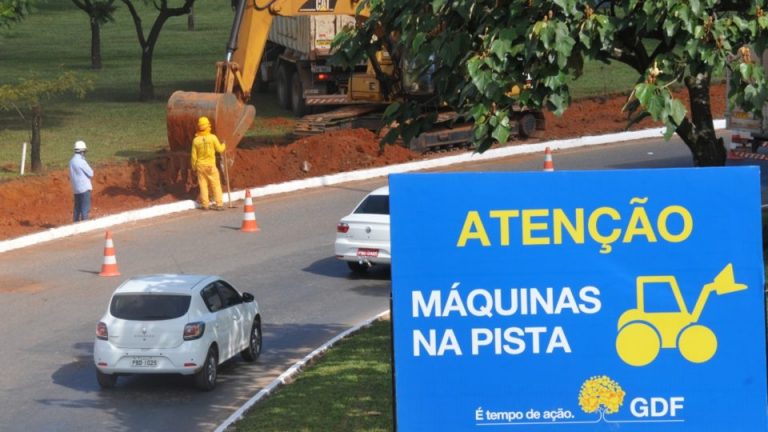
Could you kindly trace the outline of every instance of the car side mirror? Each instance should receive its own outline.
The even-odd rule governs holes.
[[[254,301],[254,297],[252,294],[245,292],[243,292],[241,297],[244,302],[252,302]]]

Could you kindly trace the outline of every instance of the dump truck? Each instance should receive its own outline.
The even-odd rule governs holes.
[[[201,115],[210,118],[218,138],[234,149],[254,121],[255,107],[248,104],[254,84],[259,91],[273,76],[276,80],[280,104],[289,104],[296,113],[303,113],[309,105],[331,104],[338,105],[336,109],[318,114],[310,114],[297,120],[294,132],[299,135],[316,134],[338,128],[365,127],[375,130],[385,126],[380,122],[385,107],[393,101],[384,94],[376,72],[401,77],[408,97],[423,97],[425,92],[434,91],[429,77],[415,77],[407,71],[408,65],[395,64],[387,52],[377,52],[366,64],[345,73],[338,72],[325,63],[328,35],[359,19],[366,19],[367,12],[357,0],[272,0],[262,5],[252,1],[238,0],[224,60],[216,63],[216,76],[211,93],[177,91],[172,94],[167,104],[167,132],[171,151],[184,151],[189,149],[195,130],[196,121]],[[419,150],[471,142],[471,125],[464,123],[454,128],[457,116],[451,112],[442,114],[443,123],[434,131],[428,131],[406,146]],[[519,107],[511,121],[511,127],[524,137],[544,128],[544,118],[541,112]],[[294,18],[293,22],[282,18]],[[403,72],[395,74],[396,68]]]
[[[338,106],[357,102],[363,104],[367,101],[355,101],[348,97],[351,70],[328,63],[331,53],[331,44],[335,36],[345,28],[355,24],[355,18],[347,15],[319,15],[317,16],[275,16],[271,27],[254,86],[258,92],[264,92],[272,85],[276,91],[278,103],[282,108],[291,110],[298,117],[308,114],[316,107]]]

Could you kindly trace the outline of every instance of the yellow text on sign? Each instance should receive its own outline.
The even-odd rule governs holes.
[[[524,246],[551,245],[561,245],[567,239],[576,244],[585,244],[588,238],[601,245],[600,253],[611,253],[613,244],[618,242],[626,244],[641,240],[651,243],[662,241],[670,243],[680,243],[689,238],[693,230],[694,222],[691,214],[684,206],[672,205],[663,208],[656,214],[649,214],[644,205],[648,202],[648,198],[631,198],[629,209],[619,209],[607,206],[599,207],[589,212],[582,208],[576,208],[568,212],[562,208],[548,209],[492,209],[484,216],[477,210],[469,210],[466,214],[456,245],[461,248],[471,243],[479,243],[482,247],[503,246],[510,246],[513,240]],[[487,225],[498,227],[499,236],[493,242],[488,233]]]

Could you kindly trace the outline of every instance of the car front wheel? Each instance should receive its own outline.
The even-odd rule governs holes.
[[[105,374],[98,370],[96,372],[97,377],[97,381],[101,389],[110,389],[115,387],[117,380],[117,375],[113,374]]]
[[[195,385],[198,389],[205,391],[213,390],[216,384],[218,357],[214,347],[210,347],[203,367],[194,375]]]
[[[256,360],[259,356],[261,351],[262,345],[262,338],[261,325],[258,319],[253,323],[250,335],[248,347],[245,350],[241,351],[241,355],[245,361],[252,362]]]

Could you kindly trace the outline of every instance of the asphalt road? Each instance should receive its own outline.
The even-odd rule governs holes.
[[[369,191],[387,182],[381,179],[323,188],[255,200],[256,218],[261,230],[257,233],[241,233],[242,210],[237,208],[222,212],[188,212],[112,228],[120,277],[98,277],[103,257],[104,233],[86,234],[0,254],[0,364],[5,365],[0,377],[0,431],[212,431],[235,410],[288,367],[337,334],[388,308],[390,283],[388,270],[378,269],[363,277],[354,277],[332,256],[336,222]],[[95,325],[104,311],[113,289],[128,276],[162,272],[219,273],[241,289],[253,293],[264,312],[264,353],[255,365],[234,361],[222,368],[218,388],[207,394],[194,389],[190,380],[176,376],[120,378],[116,390],[100,391],[96,383],[91,356]],[[611,169],[691,166],[690,154],[683,144],[645,141],[556,152],[554,158],[555,169]],[[454,170],[499,171],[541,170],[543,155],[532,155],[450,168]]]

